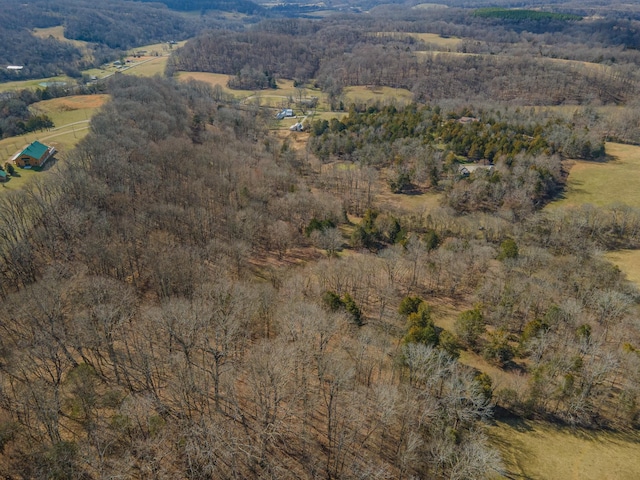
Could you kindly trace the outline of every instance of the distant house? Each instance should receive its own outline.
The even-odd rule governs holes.
[[[303,131],[304,128],[302,123],[298,122],[296,123],[290,127],[289,128],[290,131],[295,131],[299,132]]]
[[[283,110],[279,112],[276,116],[276,119],[280,120],[289,117],[294,117],[295,115],[293,111],[293,109],[283,109]]]
[[[9,70],[18,71],[22,70],[24,67],[25,66],[15,65],[8,65],[6,68]]]
[[[24,168],[41,167],[56,153],[56,149],[53,147],[49,147],[37,141],[33,141],[30,145],[20,152],[15,155],[11,160],[19,167]]]

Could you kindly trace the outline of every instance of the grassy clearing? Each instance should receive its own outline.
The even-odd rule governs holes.
[[[636,284],[640,289],[640,250],[621,250],[613,252],[607,252],[604,256],[612,263],[618,266],[626,276],[628,280]]]
[[[636,433],[625,434],[609,432],[595,432],[579,429],[561,428],[537,421],[510,420],[497,422],[490,430],[490,437],[495,446],[501,451],[508,474],[505,478],[541,479],[612,480],[630,480],[640,478],[640,434]]]
[[[455,49],[462,43],[462,39],[454,37],[443,37],[438,34],[430,33],[412,33],[408,35],[426,43],[437,45],[440,47],[448,49]]]
[[[435,3],[423,3],[415,5],[411,8],[416,9],[445,9],[449,7],[446,5]]]
[[[376,198],[379,203],[390,206],[394,209],[401,210],[419,215],[420,214],[427,215],[432,210],[439,208],[442,197],[442,193],[432,192],[417,195],[399,194],[392,193],[387,183],[383,181],[379,184],[379,192]]]
[[[455,37],[443,37],[438,34],[432,33],[399,32],[378,32],[373,35],[384,37],[390,37],[400,39],[411,37],[417,40],[433,45],[435,45],[447,51],[451,49],[455,50],[462,41],[462,39]]]
[[[352,86],[344,89],[345,103],[347,105],[351,103],[369,103],[377,101],[383,102],[395,102],[399,104],[409,103],[412,101],[413,95],[409,90],[400,88],[382,87]]]
[[[277,101],[281,102],[284,99],[295,98],[296,91],[291,80],[277,80],[278,88],[265,90],[250,90],[230,89],[227,85],[231,75],[214,73],[200,72],[179,72],[178,77],[181,81],[186,81],[191,79],[207,83],[212,86],[218,86],[222,88],[225,93],[232,96],[237,99],[248,101],[252,100],[259,101],[261,105],[274,103]]]
[[[325,112],[316,112],[315,114],[307,116],[309,121],[322,120],[330,120],[333,118],[341,119],[347,116],[349,112],[334,112],[329,111]]]
[[[187,42],[182,40],[175,45],[170,45],[165,42],[152,44],[133,48],[128,51],[128,55],[133,55],[139,52],[145,52],[145,57],[152,56],[156,56],[169,55],[173,50],[182,46]]]
[[[575,161],[569,173],[565,197],[549,205],[550,208],[588,204],[603,206],[622,203],[635,207],[640,207],[640,190],[632,180],[640,175],[640,147],[636,146],[613,143],[606,143],[606,151],[611,160],[604,162]]]
[[[38,88],[43,88],[41,83],[52,82],[65,82],[68,84],[72,84],[76,81],[66,76],[56,76],[52,77],[37,79],[25,80],[10,82],[0,83],[0,92],[4,92],[8,91],[19,90],[29,88],[37,89]]]
[[[168,60],[168,56],[158,56],[144,59],[138,63],[130,65],[128,68],[124,69],[122,73],[128,74],[132,74],[136,76],[150,77],[156,75],[164,75],[166,65]]]
[[[64,97],[35,103],[30,107],[33,112],[40,113],[45,113],[51,117],[56,127],[60,127],[77,122],[88,121],[92,116],[107,100],[109,96],[105,94],[88,95]]]
[[[204,72],[179,72],[177,75],[179,80],[182,81],[194,80],[206,83],[213,87],[217,86],[221,87],[226,94],[231,95],[235,98],[245,98],[254,94],[254,92],[249,90],[233,90],[227,87],[230,75]]]
[[[65,37],[64,32],[64,26],[60,25],[59,26],[44,28],[35,28],[32,32],[34,36],[44,39],[51,37],[59,41],[69,43],[75,46],[81,50],[85,53],[89,51],[89,43],[84,41],[76,40],[69,39]]]

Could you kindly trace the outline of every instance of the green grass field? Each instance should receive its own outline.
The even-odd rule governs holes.
[[[613,143],[606,143],[606,150],[609,160],[605,162],[575,161],[570,170],[565,196],[563,199],[550,203],[549,208],[587,204],[603,206],[621,203],[640,208],[640,190],[632,179],[637,178],[640,173],[640,147],[636,146]]]
[[[517,479],[558,480],[634,480],[640,478],[640,433],[632,433],[596,432],[566,427],[559,428],[546,423],[537,421],[511,420],[498,422],[489,429],[491,442],[500,450],[505,464],[507,475],[500,478]]]
[[[0,83],[0,92],[25,89],[28,88],[34,88],[32,89],[42,88],[41,83],[54,82],[64,82],[72,84],[76,81],[66,76],[57,76],[40,79],[36,79],[16,81],[10,82]]]

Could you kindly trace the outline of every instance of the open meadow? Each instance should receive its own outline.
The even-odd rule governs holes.
[[[33,35],[40,38],[45,39],[52,37],[59,41],[68,43],[73,45],[81,50],[86,54],[88,53],[89,49],[89,43],[84,41],[76,40],[69,39],[65,37],[65,28],[62,24],[58,26],[43,28],[35,28],[33,31]]]
[[[501,452],[507,474],[503,478],[514,479],[561,480],[634,480],[640,478],[640,437],[637,433],[595,432],[578,428],[556,427],[544,422],[512,419],[498,421],[489,431],[490,437]]]
[[[640,209],[640,190],[635,182],[630,180],[637,178],[640,174],[640,147],[615,143],[606,143],[606,150],[608,161],[601,162],[577,160],[571,166],[564,198],[551,203],[548,208],[554,208],[587,204],[602,206],[623,203]]]
[[[378,32],[374,35],[382,37],[390,37],[400,39],[410,37],[441,49],[444,51],[455,51],[462,42],[462,38],[452,37],[444,37],[438,34],[434,33],[399,32]]]
[[[413,100],[413,95],[409,90],[400,88],[384,87],[352,86],[344,89],[344,102],[347,106],[352,103],[366,103],[378,101],[382,103],[395,103],[399,105],[409,104]]]
[[[636,284],[640,289],[640,250],[620,250],[618,251],[605,253],[605,257],[624,272],[628,280]]]
[[[38,79],[21,80],[10,82],[0,83],[0,93],[10,91],[20,90],[29,88],[36,89],[45,87],[47,84],[58,83],[72,84],[76,82],[69,77],[62,75],[58,76]]]

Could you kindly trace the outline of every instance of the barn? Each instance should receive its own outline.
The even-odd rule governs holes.
[[[12,160],[17,166],[22,168],[41,167],[56,153],[56,149],[45,145],[37,141],[36,140],[23,150],[15,155]]]

